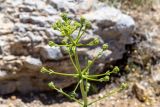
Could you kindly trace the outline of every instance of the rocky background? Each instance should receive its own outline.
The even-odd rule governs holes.
[[[40,74],[40,67],[45,66],[53,67],[56,71],[67,72],[73,72],[74,70],[71,64],[68,59],[67,55],[64,50],[64,48],[61,49],[57,47],[52,48],[47,45],[48,41],[52,40],[57,43],[61,40],[59,32],[55,31],[51,29],[51,25],[58,19],[61,12],[68,12],[70,17],[75,19],[80,16],[83,16],[94,23],[91,30],[87,32],[85,37],[83,38],[82,42],[88,42],[100,35],[101,43],[107,42],[110,47],[110,51],[106,52],[104,56],[105,60],[99,59],[98,66],[94,66],[94,71],[98,72],[103,70],[104,64],[112,60],[116,60],[121,59],[124,53],[126,52],[125,45],[133,43],[131,33],[133,32],[135,24],[132,18],[122,13],[117,9],[105,6],[102,4],[95,5],[90,3],[89,1],[78,1],[70,0],[66,1],[56,0],[39,0],[41,1],[33,0],[17,0],[13,1],[9,0],[1,3],[1,12],[0,16],[1,20],[0,38],[1,42],[1,57],[0,68],[1,72],[0,90],[0,94],[6,94],[11,93],[17,91],[23,92],[34,91],[44,91],[48,89],[46,83],[54,79],[57,85],[63,88],[72,84],[75,80],[58,77],[53,77],[45,75]],[[84,57],[87,56],[91,58],[97,54],[101,47],[94,47],[96,48],[87,49],[83,48],[79,49],[79,56],[80,54],[82,64],[85,63]]]
[[[124,71],[129,73],[121,75],[119,79],[113,80],[112,84],[106,86],[105,90],[115,87],[123,82],[128,82],[130,88],[122,93],[110,98],[106,101],[99,104],[95,107],[108,107],[112,106],[119,107],[119,105],[130,107],[136,107],[139,105],[145,107],[159,107],[160,105],[160,51],[160,34],[159,30],[160,26],[160,12],[157,7],[152,7],[151,10],[146,11],[141,8],[131,11],[123,7],[124,12],[122,12],[118,9],[107,5],[97,0],[0,0],[0,94],[3,95],[11,94],[17,92],[24,94],[32,92],[31,98],[37,97],[32,93],[34,92],[50,91],[47,85],[47,82],[54,81],[58,87],[64,88],[69,86],[76,82],[76,80],[69,78],[53,76],[48,76],[50,75],[40,73],[40,67],[45,66],[52,68],[56,71],[71,73],[75,71],[69,60],[67,53],[65,52],[65,48],[51,47],[48,46],[48,41],[52,40],[57,43],[59,43],[61,39],[60,33],[51,29],[51,25],[58,19],[61,12],[68,12],[70,18],[78,20],[81,15],[91,21],[92,25],[91,29],[87,31],[81,42],[85,43],[90,41],[97,37],[101,40],[101,44],[105,43],[109,43],[109,50],[100,58],[96,62],[91,71],[93,73],[103,72],[107,67],[115,63],[120,63]],[[21,98],[17,100],[16,96],[13,94],[10,99],[5,100],[1,99],[2,107],[35,107],[39,106],[42,107],[48,107],[38,101],[27,104],[21,101]],[[86,48],[79,48],[78,51],[82,67],[85,63],[85,57],[92,59],[95,55],[100,50],[100,46],[96,47]],[[68,107],[77,107],[77,105],[73,103],[52,104],[56,102],[52,100],[50,106],[61,107],[68,105]],[[45,94],[40,94],[40,97],[50,101]],[[105,91],[103,91],[95,97],[103,95]],[[94,99],[93,95],[90,99]]]

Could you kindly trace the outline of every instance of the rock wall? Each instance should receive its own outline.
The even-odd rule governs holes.
[[[49,40],[52,40],[58,44],[61,39],[60,33],[51,29],[51,24],[61,17],[59,17],[59,13],[64,11],[68,13],[71,18],[76,19],[80,16],[84,16],[93,23],[92,28],[86,33],[84,38],[82,38],[82,42],[87,42],[95,38],[95,37],[99,37],[101,41],[101,44],[105,42],[109,43],[109,50],[104,53],[103,57],[98,59],[93,67],[90,72],[92,73],[97,72],[102,72],[105,64],[115,60],[121,59],[126,51],[125,46],[133,43],[132,37],[132,33],[134,29],[135,24],[133,19],[129,16],[122,13],[118,10],[100,3],[96,0],[80,0],[82,1],[74,0],[34,0],[0,0],[0,94],[7,94],[12,92],[17,91],[24,93],[31,91],[45,91],[49,90],[47,83],[53,80],[57,86],[63,88],[69,86],[77,81],[71,78],[55,76],[50,76],[46,74],[41,74],[39,69],[43,66],[46,66],[60,72],[65,72],[70,73],[75,71],[69,59],[67,54],[64,52],[65,48],[60,48],[56,47],[50,48],[47,44]],[[78,49],[78,51],[82,66],[85,65],[85,57],[92,58],[97,54],[100,48],[98,45],[98,47],[86,48],[82,48]]]

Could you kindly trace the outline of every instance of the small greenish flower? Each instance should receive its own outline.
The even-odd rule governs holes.
[[[109,75],[108,76],[112,73],[110,71],[106,71],[105,74],[105,75]]]
[[[98,40],[100,39],[96,38],[93,40],[94,45],[98,45],[100,41]]]
[[[78,97],[78,94],[74,91],[73,90],[70,94],[71,97],[74,98]]]
[[[113,74],[114,72],[115,74],[119,72],[120,70],[118,66],[115,66],[113,70]]]
[[[48,45],[51,47],[56,46],[58,45],[52,41],[49,41]]]
[[[81,25],[83,25],[85,23],[86,19],[83,17],[81,17],[80,20]]]
[[[105,77],[98,79],[102,82],[105,81],[109,81],[109,79],[110,79],[108,75],[105,76]]]
[[[108,45],[107,44],[103,44],[102,48],[103,50],[104,51],[108,49]]]
[[[70,18],[67,17],[67,13],[63,13],[62,12],[61,17],[64,21],[66,21]]]
[[[92,64],[93,61],[92,60],[88,60],[88,65]]]
[[[80,27],[82,25],[78,22],[76,21],[75,20],[74,25],[76,29]]]
[[[68,38],[64,38],[62,41],[62,44],[67,44],[68,42]]]
[[[53,23],[52,28],[55,30],[59,30],[61,28],[62,24],[61,20],[58,20],[54,25]]]
[[[88,82],[87,81],[86,88],[87,93],[88,92],[90,88],[91,84]]]
[[[122,90],[128,88],[128,84],[127,83],[123,83],[122,82],[121,87]]]
[[[47,69],[44,67],[42,67],[40,71],[42,73],[48,73],[49,72],[48,69]]]
[[[52,89],[56,89],[55,84],[53,82],[49,82],[51,83],[48,83],[48,86]]]
[[[91,28],[91,23],[88,21],[86,21],[85,26],[87,29]]]
[[[90,46],[95,46],[99,44],[99,39],[97,38],[93,38],[95,39],[87,44]]]

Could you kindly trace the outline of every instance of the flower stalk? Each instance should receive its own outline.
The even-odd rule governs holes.
[[[41,72],[43,73],[47,73],[51,75],[56,75],[67,76],[75,78],[77,78],[78,82],[75,88],[70,95],[64,92],[61,88],[57,88],[53,82],[51,82],[48,84],[50,88],[51,88],[59,92],[70,99],[75,101],[81,105],[83,107],[87,107],[92,104],[100,100],[105,98],[110,95],[111,95],[116,92],[119,92],[123,88],[123,90],[125,85],[123,83],[123,87],[117,88],[119,89],[115,90],[109,94],[104,96],[104,97],[91,102],[88,101],[88,94],[90,87],[90,81],[95,81],[100,82],[109,81],[110,77],[109,79],[110,74],[117,73],[119,72],[119,68],[117,67],[113,67],[115,68],[111,71],[107,71],[106,73],[100,74],[90,74],[90,69],[96,60],[108,49],[108,45],[106,44],[105,43],[102,47],[102,50],[98,53],[96,57],[95,56],[92,60],[88,60],[88,61],[87,65],[83,68],[81,67],[78,56],[77,52],[77,48],[84,46],[82,47],[94,46],[99,45],[99,40],[96,38],[92,41],[86,44],[79,43],[82,37],[86,31],[91,26],[89,22],[85,18],[81,18],[79,22],[77,21],[72,21],[68,18],[66,14],[62,14],[61,16],[62,20],[58,20],[57,22],[53,24],[52,28],[61,32],[62,37],[64,37],[61,44],[57,44],[52,41],[49,42],[49,46],[54,47],[54,46],[57,47],[65,46],[69,55],[71,61],[75,69],[75,73],[71,74],[64,73],[60,72],[56,72],[50,69],[43,67],[42,66]],[[82,97],[82,101],[78,100],[77,95],[76,97],[76,92],[79,86]],[[72,35],[76,30],[77,30],[78,30],[78,35],[74,39]]]

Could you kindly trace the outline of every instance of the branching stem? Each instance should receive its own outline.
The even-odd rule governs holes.
[[[76,71],[74,75],[74,73],[72,74],[68,73],[56,72],[51,69],[49,69],[49,70],[44,67],[42,67],[41,72],[44,73],[49,73],[49,74],[72,77],[73,77],[79,80],[73,91],[73,93],[69,94],[65,93],[63,90],[56,87],[53,82],[49,83],[49,86],[62,94],[67,97],[79,103],[83,107],[87,107],[90,105],[115,93],[118,92],[126,87],[126,85],[124,84],[119,88],[116,89],[112,91],[106,95],[90,103],[88,101],[87,96],[89,89],[90,86],[89,81],[94,81],[99,82],[108,81],[109,79],[109,75],[113,73],[117,73],[119,70],[119,68],[114,68],[111,72],[109,71],[105,73],[101,74],[90,74],[90,69],[98,58],[102,55],[105,50],[108,49],[108,45],[106,44],[105,43],[102,47],[102,49],[92,60],[88,60],[88,64],[85,67],[81,68],[81,66],[79,58],[76,50],[78,47],[97,46],[99,43],[98,37],[96,40],[96,38],[87,44],[84,44],[80,43],[80,40],[86,31],[90,26],[90,24],[85,18],[81,18],[79,22],[75,20],[73,24],[69,17],[68,19],[67,14],[61,14],[62,20],[58,20],[52,27],[53,27],[53,29],[60,31],[63,37],[64,37],[61,44],[57,44],[52,41],[50,42],[49,43],[50,46],[57,46],[61,47],[63,46],[67,47],[67,48],[71,62],[73,65]],[[79,86],[80,88],[80,89],[82,97],[82,102],[76,99],[76,92]],[[77,30],[79,30],[77,35],[75,39],[72,35],[76,30]]]
[[[78,74],[72,74],[64,73],[56,72],[50,69],[49,70],[49,74],[52,74],[50,75],[54,74],[58,75],[65,76],[78,77]]]

